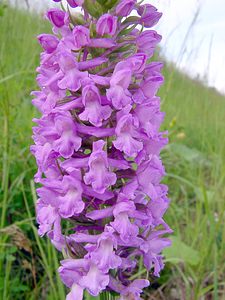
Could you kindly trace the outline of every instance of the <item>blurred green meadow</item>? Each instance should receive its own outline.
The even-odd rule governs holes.
[[[166,183],[170,188],[171,205],[166,217],[168,223],[174,231],[172,238],[173,246],[164,252],[166,266],[160,278],[154,278],[150,275],[151,287],[145,292],[144,299],[153,300],[213,300],[225,299],[225,171],[225,97],[213,90],[179,72],[171,65],[165,64],[164,73],[166,81],[160,92],[162,99],[162,110],[166,112],[164,128],[169,130],[170,144],[161,154],[167,170]],[[0,148],[0,174],[1,178],[0,199],[0,299],[9,300],[33,299],[48,300],[65,300],[66,291],[56,272],[61,255],[56,252],[49,241],[38,237],[34,206],[36,198],[33,176],[36,169],[35,162],[30,153],[32,118],[39,114],[31,104],[30,91],[36,89],[35,76],[35,69],[38,65],[40,49],[35,38],[37,34],[50,31],[50,27],[39,16],[3,6],[0,1],[0,120],[1,127]],[[136,278],[147,276],[141,264]],[[87,300],[95,298],[86,297]]]

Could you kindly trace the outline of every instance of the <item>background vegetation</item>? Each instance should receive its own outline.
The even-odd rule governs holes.
[[[166,267],[160,279],[151,278],[152,285],[145,295],[146,299],[171,300],[225,299],[225,229],[224,225],[225,197],[225,97],[180,73],[173,66],[166,64],[164,71],[166,82],[160,93],[163,103],[162,108],[166,113],[165,129],[169,129],[170,145],[161,153],[168,173],[165,179],[170,188],[171,206],[167,214],[167,221],[174,230],[173,246],[165,252]],[[40,239],[37,234],[34,205],[36,198],[33,179],[36,167],[34,160],[30,153],[32,118],[38,114],[31,104],[30,91],[35,89],[35,69],[38,65],[40,49],[35,38],[38,33],[51,31],[49,27],[40,17],[0,5],[0,122],[1,126],[0,149],[0,174],[1,178],[0,201],[0,299],[9,300],[33,299],[50,300],[64,300],[66,292],[56,273],[60,257],[47,239]],[[143,276],[142,265],[136,277]]]

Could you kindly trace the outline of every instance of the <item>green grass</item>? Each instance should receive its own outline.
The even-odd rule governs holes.
[[[170,144],[162,154],[168,173],[165,181],[170,187],[171,206],[166,217],[167,221],[174,230],[173,245],[165,254],[167,263],[160,279],[151,278],[152,286],[146,293],[146,299],[179,299],[183,300],[214,299],[224,299],[225,289],[225,264],[225,230],[224,226],[225,196],[225,141],[224,137],[225,97],[180,73],[172,66],[166,65],[164,71],[166,82],[160,92],[163,102],[163,109],[166,113],[164,128],[170,131]],[[6,8],[0,19],[0,107],[1,111],[0,174],[1,178],[0,233],[0,299],[44,299],[56,300],[65,298],[65,290],[59,279],[56,271],[61,257],[47,240],[38,237],[34,215],[35,190],[32,178],[35,171],[35,162],[30,153],[32,118],[38,114],[31,104],[30,91],[36,88],[35,79],[35,69],[38,65],[40,49],[35,38],[37,34],[49,30],[48,25],[35,15],[31,16],[23,12]],[[140,265],[140,272],[135,276],[140,277],[143,271]]]

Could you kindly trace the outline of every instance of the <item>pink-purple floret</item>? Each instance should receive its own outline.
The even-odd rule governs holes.
[[[164,221],[163,216],[169,205],[166,186],[160,182],[165,172],[160,156],[161,149],[168,143],[167,132],[159,132],[165,114],[160,111],[160,99],[156,94],[163,81],[161,71],[162,63],[149,61],[162,37],[150,29],[143,31],[143,27],[149,28],[155,25],[162,15],[150,4],[140,5],[134,0],[121,0],[115,7],[97,19],[93,17],[84,8],[83,25],[76,25],[71,21],[68,13],[58,9],[50,9],[46,16],[53,25],[53,34],[42,34],[37,38],[43,49],[37,80],[41,91],[33,91],[33,103],[43,115],[40,119],[33,119],[37,126],[33,128],[33,137],[35,144],[30,148],[37,161],[38,170],[34,180],[42,186],[36,189],[39,197],[36,208],[40,236],[47,235],[58,250],[63,252],[66,259],[61,262],[59,273],[63,282],[71,290],[66,300],[83,300],[84,289],[95,297],[105,290],[117,293],[121,300],[140,299],[141,290],[150,284],[148,280],[135,278],[141,257],[146,271],[157,277],[164,266],[161,251],[170,245],[170,240],[163,235],[173,232]],[[85,2],[81,0],[66,0],[71,7],[82,6]],[[136,17],[126,19],[132,11],[136,11]]]

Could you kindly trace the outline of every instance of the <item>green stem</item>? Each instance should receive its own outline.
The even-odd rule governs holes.
[[[103,292],[101,295],[100,293],[100,298],[98,299],[103,300],[115,300],[117,299],[113,296],[107,291]]]

